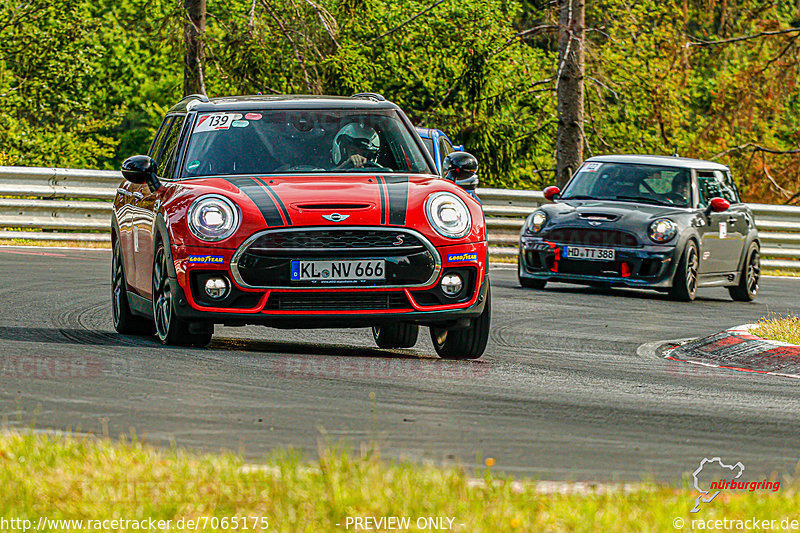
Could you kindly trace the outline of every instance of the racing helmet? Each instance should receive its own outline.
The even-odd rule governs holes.
[[[688,176],[686,172],[679,172],[675,174],[672,180],[671,187],[671,192],[680,194],[685,196],[686,193],[690,192],[690,182]]]
[[[373,161],[377,158],[380,147],[380,141],[378,133],[372,128],[358,123],[353,122],[346,125],[337,133],[334,139],[331,151],[334,164],[339,165],[347,158],[349,150],[353,148],[360,148],[368,153],[368,159]]]

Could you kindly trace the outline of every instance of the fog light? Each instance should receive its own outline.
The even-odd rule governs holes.
[[[229,286],[227,279],[223,277],[212,277],[207,280],[205,284],[205,292],[210,298],[218,300],[223,298],[228,294]]]
[[[463,280],[459,274],[451,273],[443,276],[441,283],[441,287],[442,291],[446,296],[453,297],[460,293],[463,287]]]

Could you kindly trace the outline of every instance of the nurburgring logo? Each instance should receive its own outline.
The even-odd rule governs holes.
[[[692,474],[694,487],[700,493],[696,499],[694,507],[689,511],[695,513],[699,511],[701,503],[710,503],[724,490],[735,490],[752,492],[756,490],[768,490],[774,492],[780,489],[780,481],[748,481],[741,479],[746,467],[740,461],[730,465],[724,463],[719,456],[712,458],[703,458],[699,466]],[[701,474],[705,482],[700,481]],[[720,473],[712,472],[721,469]]]

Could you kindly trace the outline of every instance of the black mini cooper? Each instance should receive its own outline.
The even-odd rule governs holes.
[[[707,161],[665,156],[618,155],[593,157],[586,161],[561,192],[557,187],[547,187],[543,195],[554,204],[544,205],[527,217],[520,236],[518,277],[522,287],[543,289],[548,280],[602,286],[622,286],[654,289],[667,292],[676,300],[692,301],[699,287],[726,286],[735,301],[751,301],[758,292],[760,271],[759,240],[752,211],[740,199],[728,167]]]

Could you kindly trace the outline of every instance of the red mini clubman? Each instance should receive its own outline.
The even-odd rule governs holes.
[[[477,160],[465,152],[450,153],[441,176],[407,116],[395,105],[372,93],[352,97],[248,96],[210,99],[196,95],[185,98],[168,111],[147,154],[131,157],[122,164],[123,181],[116,194],[112,224],[112,297],[114,326],[119,333],[153,332],[163,344],[205,346],[211,341],[215,323],[234,326],[256,324],[279,328],[370,327],[380,348],[408,348],[417,342],[419,325],[429,326],[435,351],[444,359],[480,358],[487,344],[491,313],[486,228],[480,203],[469,194],[477,185]]]

